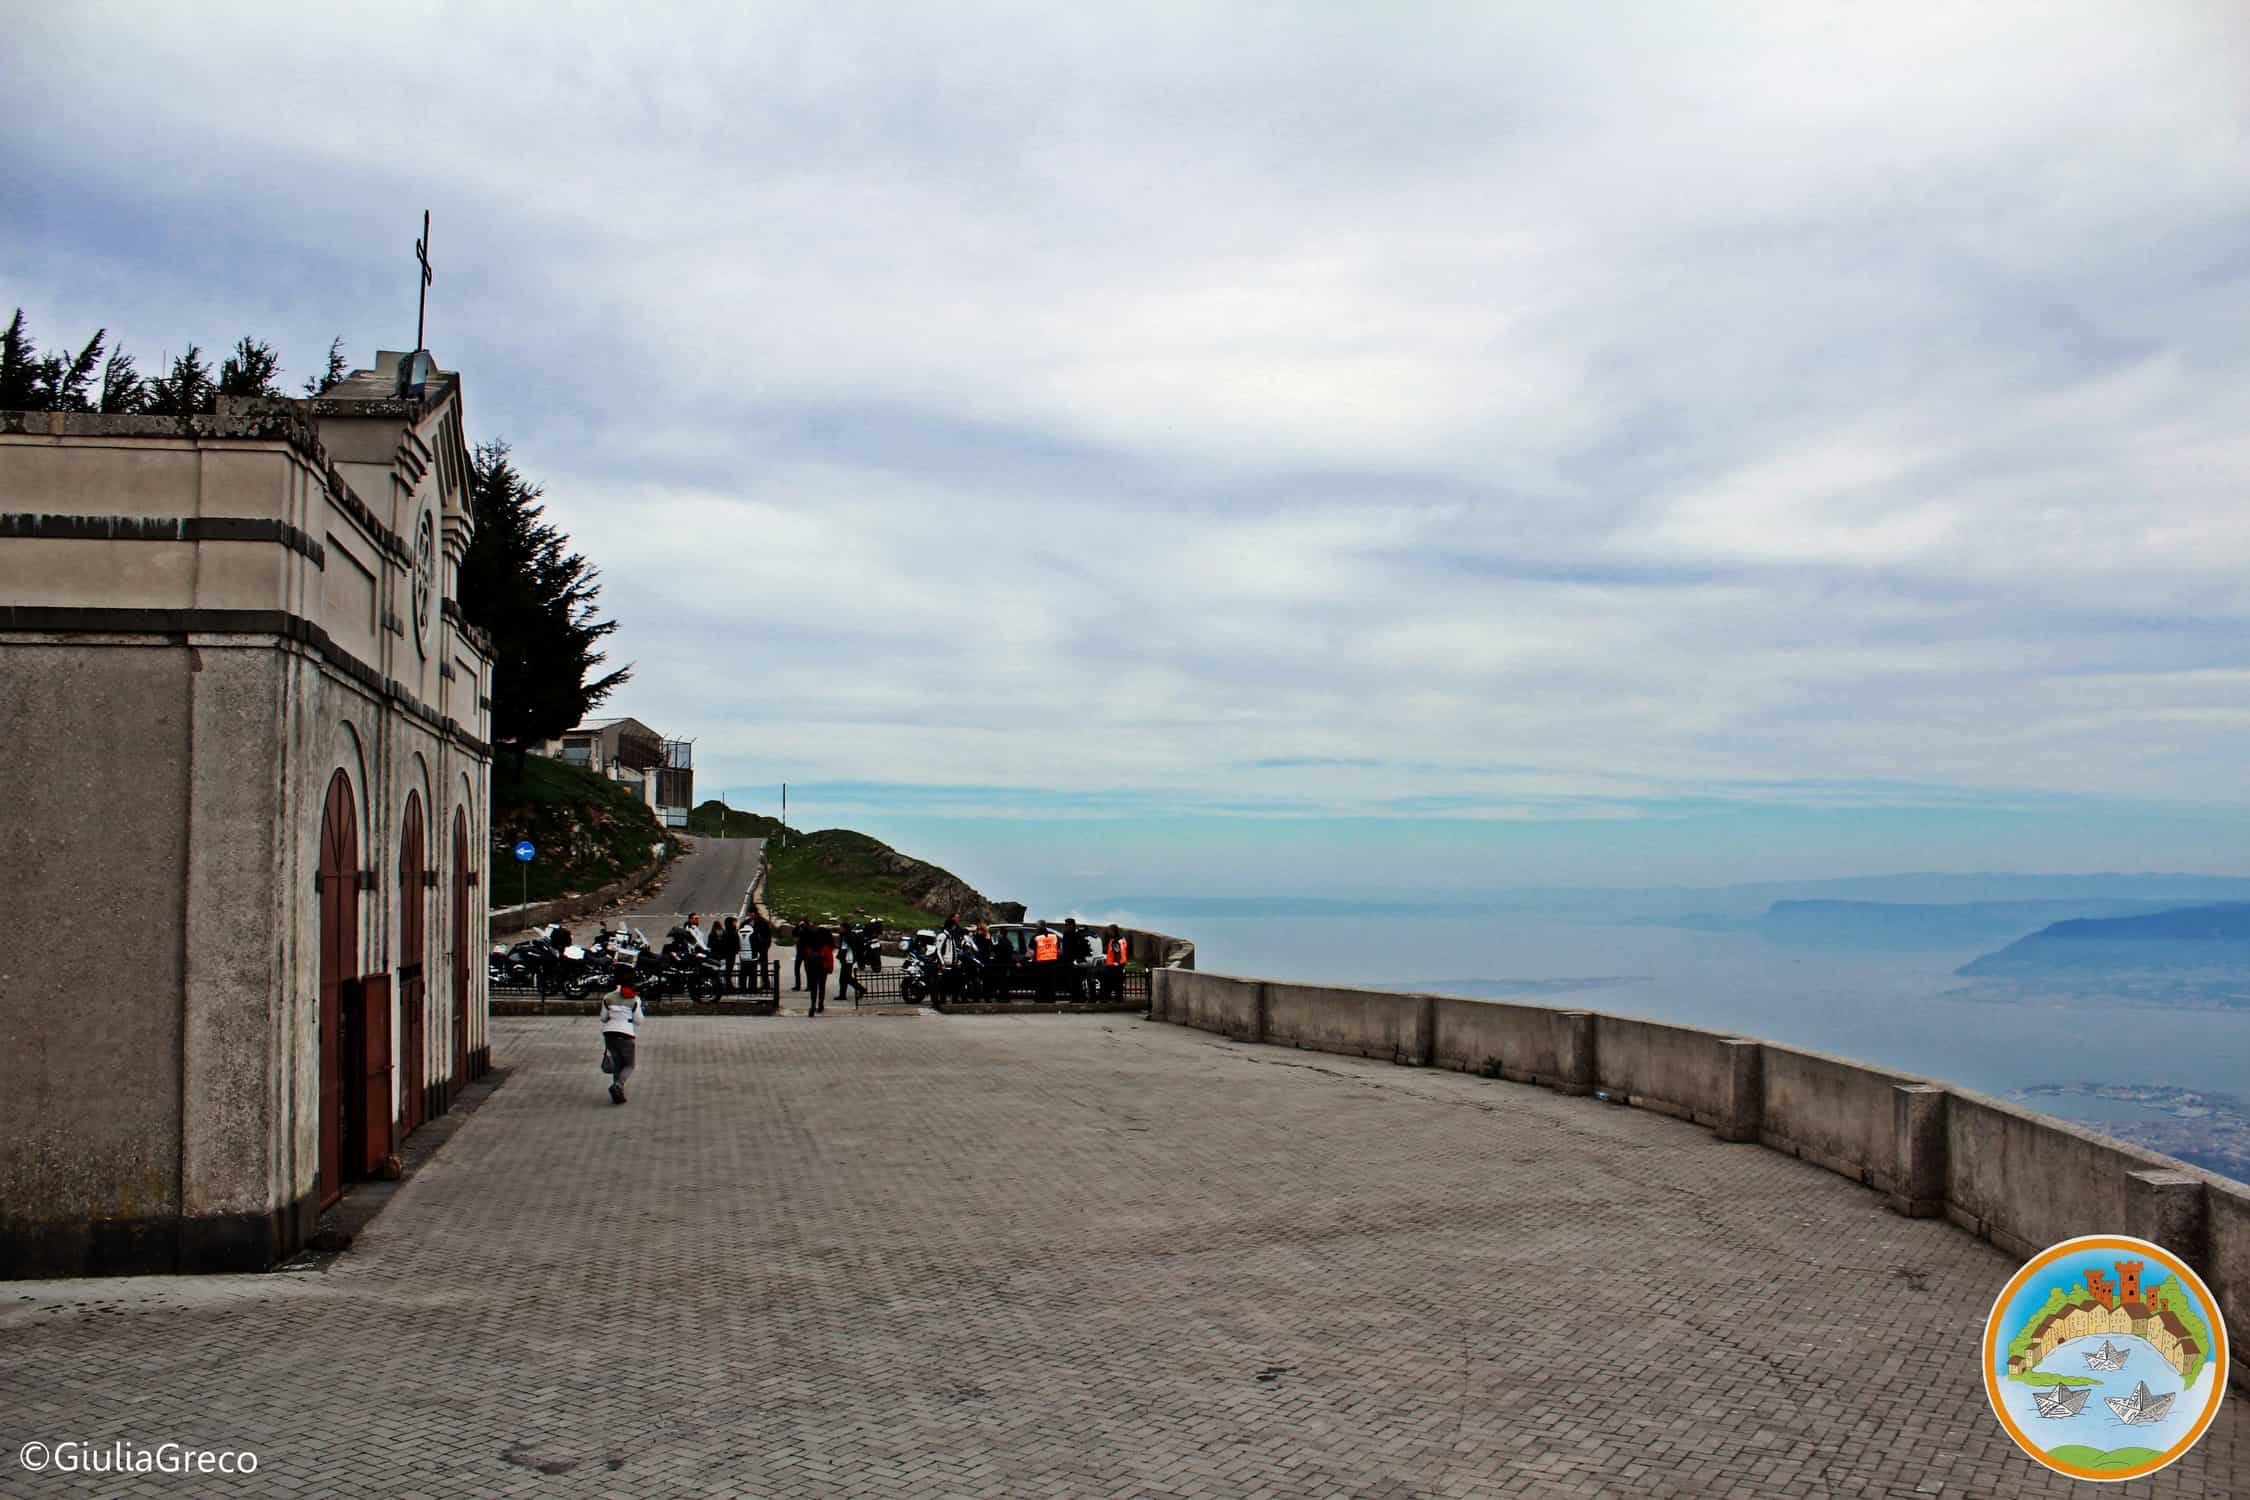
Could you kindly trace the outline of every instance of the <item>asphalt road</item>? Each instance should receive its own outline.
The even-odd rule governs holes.
[[[654,901],[671,912],[722,916],[740,912],[745,895],[762,863],[765,839],[698,837],[693,851],[678,862]]]

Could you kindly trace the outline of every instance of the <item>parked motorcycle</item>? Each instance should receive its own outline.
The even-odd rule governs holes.
[[[555,987],[560,955],[543,940],[531,939],[508,946],[496,945],[488,956],[488,975],[490,984],[518,988],[533,987],[543,996]]]
[[[864,924],[842,924],[840,931],[842,941],[849,947],[853,968],[866,973],[880,973],[882,969],[882,955],[880,943],[883,926],[881,919],[872,919]]]
[[[723,966],[691,939],[677,938],[661,950],[643,952],[636,966],[642,993],[654,997],[683,993],[697,1003],[717,1001],[725,989]]]
[[[937,934],[931,930],[925,929],[916,932],[906,943],[900,966],[900,995],[903,1003],[918,1004],[934,996],[940,969],[936,958]]]

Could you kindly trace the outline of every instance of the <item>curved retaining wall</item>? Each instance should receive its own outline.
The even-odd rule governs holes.
[[[1591,1011],[1388,991],[1255,980],[1166,967],[1151,974],[1151,1017],[1250,1041],[1476,1072],[1579,1094],[1599,1093],[1707,1126],[1725,1140],[1757,1143],[1798,1156],[1877,1190],[1894,1210],[1912,1217],[1940,1216],[2021,1258],[2072,1235],[2121,1232],[2160,1242],[2197,1268],[2216,1296],[2233,1334],[2231,1380],[2250,1391],[2250,1367],[2242,1340],[2250,1337],[2250,1187],[1998,1100],[1933,1081],[1803,1049],[1701,1029]]]
[[[644,890],[654,884],[667,870],[667,863],[660,858],[637,872],[588,892],[574,894],[545,902],[491,909],[488,920],[488,941],[513,933],[547,926],[556,922],[570,922]]]

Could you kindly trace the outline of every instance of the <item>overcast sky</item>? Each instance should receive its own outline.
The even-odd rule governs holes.
[[[2237,4],[1693,5],[740,6],[299,7],[12,5],[0,175],[0,294],[51,344],[109,327],[141,360],[259,333],[301,381],[338,333],[356,362],[413,342],[415,233],[434,211],[430,348],[461,373],[473,432],[507,438],[604,580],[634,682],[611,706],[697,743],[699,787],[752,807],[880,832],[1002,894],[1742,879],[1938,868],[2241,870],[2250,820],[2250,13]]]

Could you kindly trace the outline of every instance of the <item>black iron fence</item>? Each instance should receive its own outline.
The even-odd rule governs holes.
[[[1148,1005],[1150,994],[1149,970],[1142,966],[1061,966],[1043,971],[1040,965],[1022,964],[1000,971],[974,992],[945,987],[935,998],[922,986],[909,991],[907,977],[892,959],[879,971],[854,969],[848,985],[841,970],[829,976],[830,1000],[861,1006],[943,1003],[1092,1003]],[[645,1000],[699,999],[740,1000],[778,1004],[784,992],[782,981],[787,963],[772,958],[759,963],[745,958],[712,988],[692,987],[683,979],[647,976],[637,988]],[[494,976],[487,987],[492,997],[568,998],[559,987],[534,982],[509,984]],[[789,988],[801,1001],[805,991],[793,982]],[[589,994],[589,1004],[602,997]]]
[[[678,998],[736,1000],[778,1003],[781,965],[770,958],[761,964],[745,958],[738,962],[731,974],[720,970],[709,986],[692,984],[682,978],[660,976],[660,972],[652,969],[635,988],[649,1001]],[[537,976],[524,983],[507,983],[494,974],[489,976],[488,993],[494,997],[569,998],[559,984],[542,982]],[[586,996],[590,1003],[603,997],[599,993]]]
[[[841,971],[831,976],[831,999],[860,1006],[945,1003],[1126,1003],[1147,1006],[1150,992],[1148,970],[1135,964],[1118,970],[1104,966],[1073,969],[1055,966],[1056,972],[1041,973],[1036,965],[1020,965],[1004,970],[975,991],[959,991],[944,985],[934,998],[925,987],[907,985],[908,976],[889,964],[881,972],[854,971],[848,986]]]

